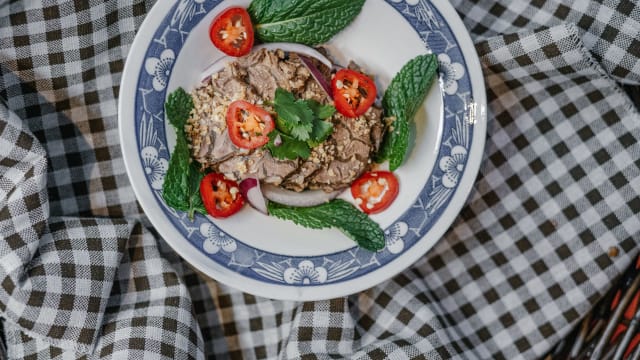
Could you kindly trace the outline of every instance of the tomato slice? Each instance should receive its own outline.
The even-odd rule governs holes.
[[[275,127],[275,123],[270,113],[263,109],[244,100],[236,100],[230,104],[227,112],[226,121],[229,135],[231,140],[236,146],[247,149],[253,149],[261,146],[265,144],[269,141],[268,135]]]
[[[221,173],[210,173],[201,180],[200,187],[200,192],[205,208],[210,215],[216,218],[225,218],[234,214],[240,210],[244,203],[244,199],[236,182],[225,178]]]
[[[377,95],[377,90],[374,81],[366,75],[356,71],[348,69],[341,69],[335,75],[332,80],[332,88],[336,110],[345,116],[352,118],[357,117],[365,113],[374,102]]]
[[[254,40],[254,32],[250,17],[247,11],[241,7],[231,7],[220,13],[213,21],[209,31],[210,38],[214,45],[220,50],[226,54],[231,56],[238,57],[248,54],[251,50]]]
[[[364,174],[353,182],[351,186],[351,193],[354,198],[356,203],[365,213],[370,214],[378,213],[388,208],[398,195],[399,191],[399,186],[397,178],[390,171],[372,171]]]

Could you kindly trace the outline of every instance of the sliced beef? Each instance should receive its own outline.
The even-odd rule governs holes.
[[[189,135],[194,158],[202,164],[224,174],[229,178],[239,181],[248,177],[255,177],[265,182],[297,191],[308,189],[321,189],[329,191],[345,188],[370,167],[370,158],[380,145],[384,131],[381,108],[373,106],[360,118],[350,119],[336,112],[329,120],[334,124],[334,131],[325,142],[312,149],[310,159],[282,160],[273,158],[268,150],[260,149],[252,150],[240,149],[230,141],[226,128],[226,110],[232,101],[240,99],[259,104],[274,98],[276,89],[280,87],[292,92],[299,98],[315,100],[325,104],[332,102],[295,54],[287,54],[280,50],[272,51],[261,49],[235,61],[211,77],[210,83],[193,92],[195,108],[186,129]],[[330,70],[317,64],[329,79]]]
[[[242,156],[236,156],[221,163],[217,166],[217,170],[230,179],[238,181],[250,177],[255,177],[262,181],[275,185],[280,185],[284,179],[298,168],[299,164],[298,160],[281,160],[273,158],[269,151],[262,150],[258,150],[248,155]]]
[[[307,188],[310,181],[314,174],[322,168],[323,164],[320,163],[320,161],[315,162],[311,161],[303,161],[297,170],[297,171],[291,174],[282,185],[282,186],[291,190],[298,191],[302,191]]]
[[[300,95],[305,91],[311,75],[295,55],[289,56],[280,50],[272,51],[262,49],[230,63],[220,72],[213,74],[208,84],[197,89],[192,93],[195,109],[188,123],[187,129],[194,158],[203,165],[215,168],[220,163],[232,157],[246,155],[249,151],[236,147],[230,140],[226,131],[226,114],[229,104],[233,101],[240,99],[259,104],[266,100],[272,100],[275,95],[275,90],[280,87]]]
[[[270,51],[262,49],[238,60],[237,66],[245,70],[247,74],[245,80],[256,92],[263,99],[273,99],[275,95],[275,91],[279,87],[298,94],[302,90],[303,90],[310,76],[309,71],[299,71],[303,66],[299,59],[295,56],[288,57],[282,50]]]

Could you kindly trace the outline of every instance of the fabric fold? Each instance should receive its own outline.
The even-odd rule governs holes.
[[[0,304],[10,358],[23,358],[44,352],[52,356],[107,355],[127,357],[135,353],[172,358],[202,357],[203,340],[193,313],[191,300],[188,292],[169,263],[160,254],[154,237],[137,222],[120,219],[49,216],[47,185],[47,155],[39,142],[17,117],[0,104],[0,238],[4,239],[0,244]]]

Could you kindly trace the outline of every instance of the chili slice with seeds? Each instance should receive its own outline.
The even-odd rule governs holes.
[[[356,71],[348,69],[341,69],[335,75],[332,80],[332,89],[336,110],[347,117],[354,118],[363,114],[369,109],[376,99],[377,91],[374,81],[366,75]]]
[[[351,186],[351,193],[356,203],[362,211],[368,214],[373,214],[381,212],[390,206],[397,196],[399,192],[399,184],[397,179],[390,171],[372,171],[364,174],[353,182]]]
[[[210,173],[201,179],[200,188],[200,193],[206,210],[212,217],[219,218],[226,218],[238,212],[242,207],[244,203],[244,199],[236,182],[225,178],[221,173]]]
[[[269,140],[268,134],[275,128],[275,123],[270,113],[263,109],[244,100],[236,100],[229,105],[226,118],[226,122],[230,139],[237,147],[248,149],[253,149],[265,145]]]
[[[210,39],[217,48],[228,55],[236,57],[244,56],[250,52],[254,41],[254,32],[250,17],[246,9],[239,7],[231,7],[220,13],[213,21],[209,31]]]

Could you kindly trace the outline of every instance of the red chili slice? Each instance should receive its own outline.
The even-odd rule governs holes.
[[[236,182],[225,178],[222,174],[216,173],[210,173],[201,180],[200,187],[200,192],[205,208],[210,215],[216,218],[225,218],[234,214],[240,210],[244,203],[244,199]]]
[[[399,191],[399,186],[398,181],[394,175],[388,171],[372,171],[364,174],[353,182],[351,186],[351,193],[357,204],[365,213],[370,214],[378,213],[388,208],[398,195]]]
[[[226,54],[231,56],[238,57],[248,54],[251,50],[254,40],[254,33],[250,17],[246,9],[239,7],[232,7],[223,11],[214,19],[210,28],[210,39],[217,48]]]
[[[375,101],[377,94],[377,90],[374,81],[366,75],[356,71],[348,69],[341,69],[335,75],[332,80],[332,89],[336,110],[347,117],[354,118],[364,114]]]
[[[253,149],[261,146],[265,144],[269,141],[268,135],[275,127],[274,121],[270,113],[259,107],[243,100],[236,100],[230,104],[227,112],[226,121],[229,135],[231,140],[236,146],[247,149]]]

